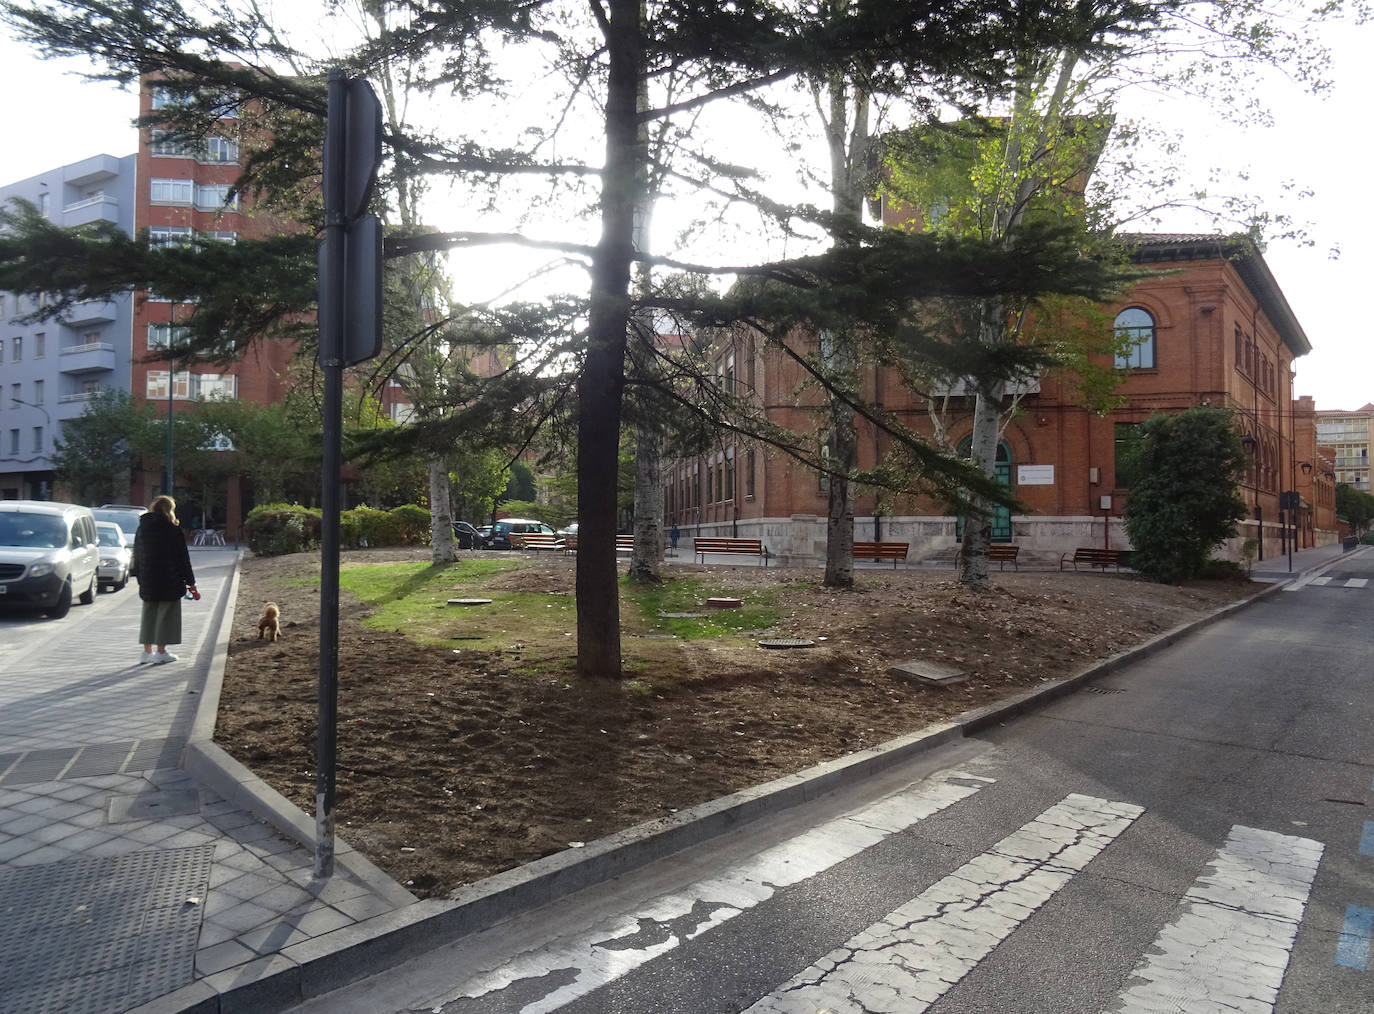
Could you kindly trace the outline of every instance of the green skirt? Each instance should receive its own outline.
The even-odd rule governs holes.
[[[168,601],[143,601],[139,631],[139,643],[147,645],[158,645],[179,644],[182,636],[181,625],[181,598]]]

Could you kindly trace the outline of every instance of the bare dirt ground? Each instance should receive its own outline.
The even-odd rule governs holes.
[[[723,583],[746,598],[751,589],[786,583],[787,614],[766,636],[816,639],[806,650],[764,651],[751,640],[653,641],[631,634],[623,642],[627,660],[642,651],[656,662],[631,682],[581,681],[572,675],[572,655],[547,659],[540,676],[511,675],[508,654],[416,645],[402,635],[363,627],[368,610],[346,593],[340,605],[338,833],[419,896],[440,896],[484,876],[874,744],[1061,677],[1259,589],[1244,582],[1206,582],[1173,588],[1118,574],[994,573],[995,589],[984,596],[961,590],[947,569],[863,570],[853,591],[824,590],[817,570],[672,567],[667,574],[719,572]],[[313,814],[318,646],[318,554],[244,559],[216,740],[305,811]],[[573,559],[548,553],[491,584],[572,593]],[[969,671],[968,682],[940,688],[919,687],[887,673],[892,664],[915,658],[937,660]],[[283,638],[275,644],[257,639],[256,621],[269,598],[282,606]],[[427,558],[427,549],[345,552],[343,563]]]

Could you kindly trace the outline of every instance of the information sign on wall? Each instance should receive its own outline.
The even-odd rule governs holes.
[[[1054,485],[1054,465],[1019,465],[1017,471],[1017,485]]]

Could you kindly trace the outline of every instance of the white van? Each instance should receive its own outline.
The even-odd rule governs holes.
[[[58,502],[13,500],[0,502],[0,604],[24,606],[43,611],[55,619],[65,617],[75,596],[83,604],[91,604],[96,597],[99,550],[95,522],[90,508]]]

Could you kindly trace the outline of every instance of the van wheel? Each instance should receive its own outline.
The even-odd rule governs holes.
[[[61,591],[57,603],[46,611],[47,615],[52,619],[62,619],[69,613],[72,603],[72,589],[70,583],[65,583]]]
[[[95,602],[97,588],[96,579],[93,575],[85,592],[81,593],[80,598],[80,603],[84,605],[90,605]]]

